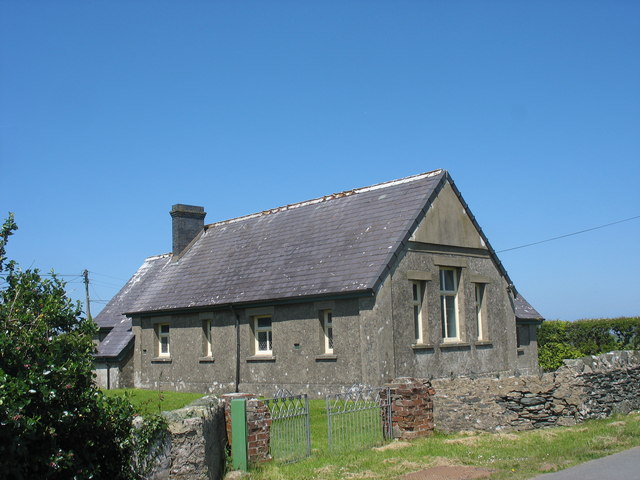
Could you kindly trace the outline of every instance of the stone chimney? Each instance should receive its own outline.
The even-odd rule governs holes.
[[[170,214],[172,218],[172,251],[174,256],[180,255],[193,239],[203,230],[204,224],[204,219],[206,215],[203,207],[180,204],[172,205]]]

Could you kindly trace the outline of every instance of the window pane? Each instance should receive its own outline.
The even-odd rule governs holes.
[[[332,328],[328,328],[327,331],[328,345],[329,349],[333,349],[334,345],[333,344],[333,330]]]
[[[441,296],[441,309],[440,307],[441,315],[441,320],[442,336],[446,338],[447,337],[446,320],[446,319],[445,296]]]
[[[412,286],[413,288],[413,299],[414,301],[418,301],[419,299],[418,284],[414,282]]]
[[[160,341],[161,345],[161,353],[165,354],[168,353],[169,353],[169,337],[161,337]]]
[[[264,331],[260,332],[258,332],[258,349],[261,351],[265,351],[270,349],[269,347],[268,336],[268,332]]]
[[[271,318],[269,317],[267,318],[259,318],[258,321],[258,328],[267,328],[271,327]]]
[[[479,305],[483,304],[482,303],[483,296],[484,290],[484,285],[482,284],[476,284],[475,293],[476,299],[476,303]]]
[[[169,333],[169,325],[161,325],[160,329],[161,333]]]
[[[440,271],[441,274],[440,278],[441,282],[441,290],[446,291],[455,291],[455,271],[453,270],[444,269]]]
[[[451,296],[445,296],[446,306],[447,333],[447,337],[452,338],[457,337],[456,324],[455,298],[456,297]]]

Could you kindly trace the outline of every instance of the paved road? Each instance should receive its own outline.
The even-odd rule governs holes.
[[[541,475],[530,480],[640,480],[640,447],[636,447],[619,453],[587,462],[565,470],[553,473]]]

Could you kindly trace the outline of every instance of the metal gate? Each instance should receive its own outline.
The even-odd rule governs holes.
[[[271,420],[270,431],[270,453],[273,459],[285,463],[299,461],[311,455],[310,431],[309,402],[307,395],[292,395],[288,392],[278,392],[274,398],[261,400],[269,410]]]
[[[326,405],[328,428],[328,443],[330,451],[341,451],[358,448],[366,448],[383,444],[392,437],[391,422],[391,397],[389,388],[374,388],[354,386],[344,393],[326,395]]]

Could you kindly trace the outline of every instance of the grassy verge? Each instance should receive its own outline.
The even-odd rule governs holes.
[[[115,389],[113,390],[102,390],[108,396],[121,396],[127,398],[129,402],[133,404],[137,411],[141,414],[159,413],[161,411],[167,411],[182,408],[197,399],[204,395],[197,393],[175,392],[160,392],[153,390],[129,389]]]
[[[322,412],[322,402],[312,401],[311,405],[312,413],[312,458],[294,464],[282,465],[274,462],[255,468],[248,477],[253,480],[280,479],[395,479],[403,474],[438,465],[467,465],[491,469],[495,471],[491,478],[496,480],[507,479],[526,479],[543,473],[562,469],[635,446],[640,445],[640,413],[586,422],[577,426],[511,433],[495,434],[466,434],[452,435],[436,434],[429,438],[392,444],[384,448],[331,454],[326,449],[326,417]]]

